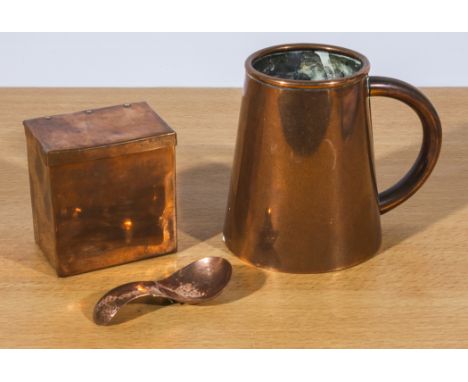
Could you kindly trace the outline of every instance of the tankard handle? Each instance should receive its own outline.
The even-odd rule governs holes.
[[[379,194],[379,199],[380,213],[383,214],[394,208],[402,203],[414,194],[424,183],[432,171],[437,161],[441,147],[442,135],[441,125],[439,117],[435,109],[429,100],[417,89],[413,86],[405,82],[391,78],[373,76],[369,78],[369,92],[370,96],[381,96],[393,98],[403,102],[409,106],[416,112],[422,123],[423,133],[422,145],[417,158],[414,164],[404,177],[393,186]]]

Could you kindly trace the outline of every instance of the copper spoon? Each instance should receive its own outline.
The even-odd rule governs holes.
[[[165,279],[158,281],[140,281],[124,284],[113,289],[106,293],[96,304],[94,311],[94,320],[97,325],[108,325],[121,308],[129,302],[138,298],[149,296],[157,298],[165,298],[179,303],[196,304],[207,301],[219,295],[230,279],[232,271],[232,265],[226,260],[219,257],[205,257],[192,263],[177,271]]]

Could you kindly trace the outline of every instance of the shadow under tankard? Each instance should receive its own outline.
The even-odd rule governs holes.
[[[442,148],[439,163],[424,187],[408,201],[405,207],[409,208],[427,193],[432,191],[430,202],[418,204],[418,218],[407,222],[394,217],[399,214],[405,214],[404,208],[394,210],[385,215],[382,219],[382,227],[383,241],[379,252],[381,253],[418,233],[423,231],[435,223],[458,211],[468,205],[468,193],[464,191],[468,189],[468,176],[457,176],[458,173],[466,172],[467,167],[468,147],[464,142],[468,142],[468,122],[444,132]],[[401,163],[409,158],[415,160],[417,153],[417,143],[413,146],[404,148],[377,159],[376,164],[377,177],[386,170],[382,168],[385,163]],[[443,198],[444,208],[435,207]],[[445,153],[448,146],[450,151],[450,157]],[[406,167],[402,163],[402,168]]]
[[[222,232],[226,205],[229,182],[230,170],[229,166],[223,163],[204,163],[185,170],[181,172],[177,175],[177,199],[178,229],[201,242],[205,241]],[[185,243],[179,242],[179,251],[186,248]]]

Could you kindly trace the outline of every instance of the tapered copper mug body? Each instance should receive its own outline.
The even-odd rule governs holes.
[[[359,53],[342,48],[315,44],[293,44],[264,49],[251,55],[246,62],[246,77],[224,229],[224,239],[228,248],[239,257],[254,265],[279,271],[297,273],[316,273],[342,269],[364,261],[377,253],[381,242],[380,215],[404,201],[420,187],[432,170],[438,157],[441,141],[441,130],[438,116],[431,104],[418,90],[406,83],[388,78],[368,76],[369,61]],[[420,154],[414,165],[398,184],[379,195],[375,175],[369,100],[369,95],[381,95],[396,98],[408,104],[418,113],[423,125],[424,137]],[[349,59],[349,67],[333,65],[337,58]],[[317,70],[316,55],[323,59]]]

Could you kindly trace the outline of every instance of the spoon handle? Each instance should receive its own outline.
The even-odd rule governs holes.
[[[105,294],[96,304],[94,311],[94,320],[97,325],[107,325],[122,307],[131,301],[135,300],[135,299],[147,296],[168,298],[159,289],[156,283],[152,281],[140,281],[136,282],[132,282],[118,286]]]

